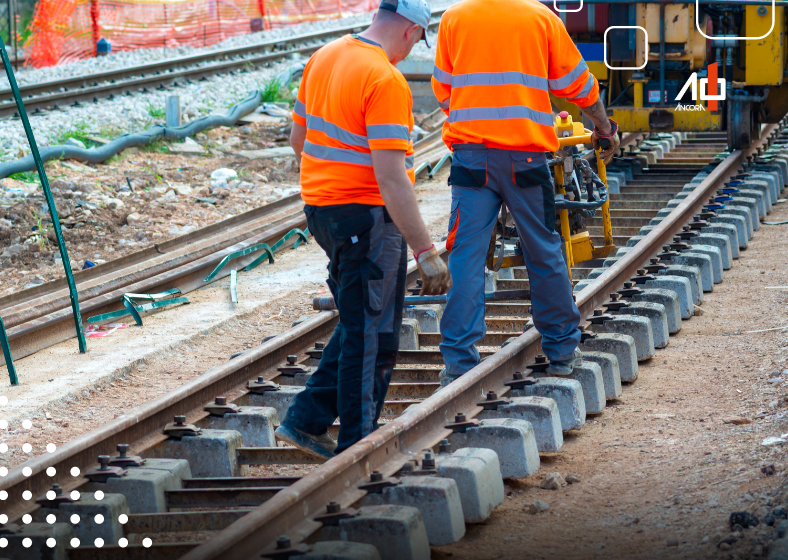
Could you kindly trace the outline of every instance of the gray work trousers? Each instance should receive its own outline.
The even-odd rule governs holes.
[[[486,334],[484,315],[484,267],[490,240],[503,200],[509,209],[515,221],[528,273],[534,324],[542,336],[542,350],[551,361],[569,358],[580,341],[579,312],[572,296],[572,288],[562,251],[560,235],[555,231],[554,193],[544,153],[487,148],[480,144],[453,145],[454,155],[449,180],[452,190],[452,202],[447,243],[450,253],[448,264],[453,280],[440,326],[442,338],[441,350],[448,376],[455,377],[463,374],[477,365],[481,359],[475,344]]]

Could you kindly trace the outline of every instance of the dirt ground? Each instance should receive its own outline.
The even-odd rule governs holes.
[[[281,119],[236,127],[218,127],[194,136],[205,152],[200,155],[182,155],[168,150],[176,143],[156,142],[142,148],[131,148],[101,164],[83,164],[71,161],[51,161],[45,165],[63,230],[73,270],[80,270],[87,261],[100,264],[189,232],[278,199],[299,185],[299,180],[292,156],[272,159],[250,159],[236,155],[240,152],[288,146],[289,120]],[[63,275],[63,269],[42,189],[35,173],[26,173],[21,180],[8,178],[0,183],[0,224],[0,293],[8,293],[46,282]],[[232,169],[238,176],[223,183],[212,182],[211,173],[220,168]],[[17,196],[24,191],[34,196]]]
[[[786,446],[761,444],[767,438],[788,433],[788,329],[749,333],[788,325],[786,306],[788,295],[788,225],[761,227],[713,293],[706,294],[702,314],[684,322],[682,329],[652,360],[640,364],[640,375],[602,415],[590,417],[582,430],[567,436],[562,452],[542,456],[542,468],[533,478],[507,481],[505,501],[486,524],[469,526],[464,540],[453,545],[433,548],[433,558],[488,559],[529,558],[539,559],[764,558],[776,529],[764,523],[764,516],[779,506],[788,506]],[[577,474],[581,481],[555,490],[539,488],[546,473]],[[728,522],[731,512],[748,511],[761,520],[755,528],[732,532]],[[788,220],[788,203],[775,205],[769,221]],[[550,509],[531,515],[529,506],[541,499]],[[761,469],[774,466],[774,475],[768,476]]]

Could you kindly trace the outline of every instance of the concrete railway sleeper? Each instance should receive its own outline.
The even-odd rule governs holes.
[[[48,554],[53,558],[289,558],[430,558],[430,546],[452,543],[463,538],[467,524],[483,522],[504,499],[503,479],[532,476],[540,469],[540,453],[560,451],[565,431],[581,429],[589,415],[604,414],[605,403],[637,380],[639,362],[652,358],[696,311],[735,260],[756,227],[788,183],[788,130],[785,123],[766,128],[759,148],[725,154],[723,137],[700,133],[686,149],[679,137],[650,139],[663,153],[629,151],[610,172],[618,184],[611,194],[613,225],[618,228],[617,255],[572,269],[579,308],[588,321],[581,345],[585,358],[569,379],[545,376],[546,359],[539,355],[539,335],[530,325],[527,301],[487,305],[488,336],[481,342],[482,364],[438,392],[441,357],[436,347],[440,305],[407,308],[401,335],[401,346],[380,429],[324,465],[296,449],[276,446],[272,431],[321,358],[322,343],[336,324],[336,312],[324,310],[286,333],[244,353],[176,391],[138,408],[134,419],[122,417],[44,457],[38,457],[12,470],[0,485],[10,496],[0,507],[15,525],[1,528],[12,555],[25,554],[24,539],[35,549],[49,551],[47,539],[56,538],[60,544]],[[527,271],[517,268],[490,275],[488,289],[527,289]],[[302,477],[248,476],[255,465],[303,465],[307,473]],[[166,542],[166,534],[218,531],[199,542]],[[691,158],[694,165],[670,172],[670,163]],[[37,505],[21,495],[26,490],[42,498]],[[72,465],[83,470],[79,477],[67,476]],[[409,286],[415,283],[416,269],[409,267]],[[79,548],[66,545],[73,536],[81,540]],[[700,145],[707,155],[689,158]],[[33,514],[32,523],[19,522],[24,514]],[[743,210],[727,215],[728,203]],[[154,536],[149,549],[140,538]],[[75,489],[81,494],[74,502],[68,493]],[[673,212],[659,213],[666,204]],[[737,220],[714,220],[723,215]]]

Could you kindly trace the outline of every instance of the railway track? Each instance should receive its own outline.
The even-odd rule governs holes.
[[[442,361],[436,332],[422,332],[410,338],[415,349],[400,350],[380,429],[324,465],[293,448],[274,447],[271,429],[322,354],[318,342],[327,341],[337,322],[337,312],[325,311],[226,363],[213,368],[199,378],[58,448],[54,453],[35,458],[13,469],[0,481],[0,490],[8,493],[1,512],[22,527],[3,530],[11,547],[43,526],[25,523],[23,515],[45,513],[31,498],[44,495],[56,481],[67,492],[79,488],[84,504],[60,504],[59,508],[78,510],[91,504],[89,491],[119,492],[133,505],[124,526],[105,527],[107,538],[102,549],[83,539],[80,546],[61,551],[62,558],[259,558],[264,552],[287,558],[286,545],[337,539],[334,521],[351,532],[356,517],[346,508],[385,501],[386,493],[373,495],[376,488],[359,487],[383,477],[378,486],[397,483],[389,478],[408,463],[430,476],[432,467],[424,449],[435,450],[446,437],[455,449],[470,445],[501,450],[504,441],[491,435],[494,418],[533,419],[530,434],[520,430],[524,448],[546,452],[560,446],[562,430],[586,416],[578,412],[581,399],[585,410],[599,414],[599,396],[587,390],[556,397],[563,405],[550,404],[527,396],[539,384],[551,386],[549,380],[538,381],[539,333],[528,328],[528,302],[487,305],[488,334],[481,344],[485,360],[473,370],[441,391],[435,392]],[[663,248],[680,249],[683,242],[693,243],[696,231],[709,243],[716,241],[747,243],[732,235],[729,227],[716,237],[709,208],[716,208],[719,216],[735,215],[751,226],[767,211],[774,191],[785,188],[788,153],[786,123],[766,127],[760,145],[747,151],[723,152],[724,142],[714,134],[692,135],[657,161],[642,150],[618,161],[618,168],[648,164],[611,195],[611,211],[619,254],[605,262],[572,270],[582,317],[593,317],[590,328],[598,340],[606,339],[604,323],[611,319],[594,312],[604,305],[614,318],[629,316],[615,312],[621,303],[609,299],[623,288],[625,299],[635,295],[632,289],[657,279],[661,263],[650,260],[661,252],[667,258],[673,256]],[[97,456],[116,456],[118,444],[128,444],[149,461],[144,467],[128,466],[125,476],[90,483],[85,476],[103,478],[101,472],[87,472],[97,466]],[[616,353],[620,380],[634,382],[640,352],[640,338],[606,351]],[[533,453],[501,459],[497,476],[525,476],[539,467]],[[169,472],[169,484],[141,507],[140,490],[132,490],[134,481],[156,473]],[[746,167],[750,175],[738,193],[720,191],[719,200],[709,201],[748,157],[760,152],[764,156]],[[612,366],[590,368],[604,399],[617,391]],[[261,476],[257,468],[286,464],[303,466],[304,477]],[[498,278],[498,289],[527,288],[525,272],[515,268],[509,278]],[[131,535],[155,537],[149,548],[138,539],[122,549],[112,543],[111,530],[129,539]],[[435,528],[439,515],[425,516],[427,534],[433,543],[446,536]],[[314,520],[334,501],[341,512],[324,522]],[[171,430],[202,428],[202,435],[177,439]],[[657,322],[651,318],[629,325],[646,324],[652,333],[652,354]],[[189,470],[163,458],[188,458]],[[724,201],[739,214],[724,214],[719,205]],[[57,528],[67,537],[74,526],[60,523]],[[223,402],[240,405],[241,412],[228,412]],[[411,286],[418,276],[414,266],[407,273]],[[175,416],[189,427],[169,425]],[[730,267],[720,250],[720,268]],[[380,550],[383,558],[392,557],[392,550]],[[438,468],[448,455],[438,454]],[[595,347],[589,338],[585,351]],[[683,296],[693,298],[688,287]],[[587,377],[580,384],[589,388]]]
[[[252,67],[282,60],[294,54],[309,55],[328,41],[346,34],[362,31],[368,24],[357,24],[293,36],[286,39],[265,41],[258,44],[206,52],[154,62],[147,64],[21,86],[20,90],[27,110],[31,116],[40,115],[49,110],[63,109],[70,105],[123,95],[129,95],[152,88],[164,88],[216,75],[247,71]],[[16,106],[10,89],[0,89],[0,118],[16,115]],[[445,8],[432,11],[434,20],[429,27],[436,27]]]
[[[175,287],[184,295],[206,284],[204,279],[227,257],[262,244],[271,246],[294,229],[305,230],[306,224],[300,194],[295,194],[277,201],[98,266],[74,273],[84,324],[86,319],[121,309],[124,293],[160,293]],[[15,360],[76,336],[65,277],[61,279],[0,297],[0,308]],[[415,144],[417,163],[436,161],[446,150],[437,130]],[[261,248],[236,258],[210,280],[216,280],[228,276],[231,270],[247,266],[261,255]],[[298,236],[289,239],[276,250],[286,249],[298,241]]]

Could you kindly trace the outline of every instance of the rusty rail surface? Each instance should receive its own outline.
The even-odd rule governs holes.
[[[523,368],[540,350],[540,336],[535,329],[531,329],[457,380],[304,477],[184,556],[182,560],[245,560],[274,549],[276,538],[285,533],[295,542],[302,541],[321,526],[311,518],[323,511],[330,500],[338,501],[343,507],[348,507],[364,494],[355,486],[368,479],[372,470],[377,469],[390,476],[415,454],[436,444],[450,432],[445,427],[459,411],[472,418],[482,410],[478,403],[487,391],[506,392],[504,381]],[[646,261],[660,250],[703,205],[725,179],[736,171],[737,164],[758,148],[754,147],[744,151],[734,151],[664,220],[639,243],[604,273],[578,294],[578,306],[583,317],[591,315],[595,307],[605,301],[610,293],[621,287]],[[762,138],[769,134],[777,125],[770,125],[763,131]]]

